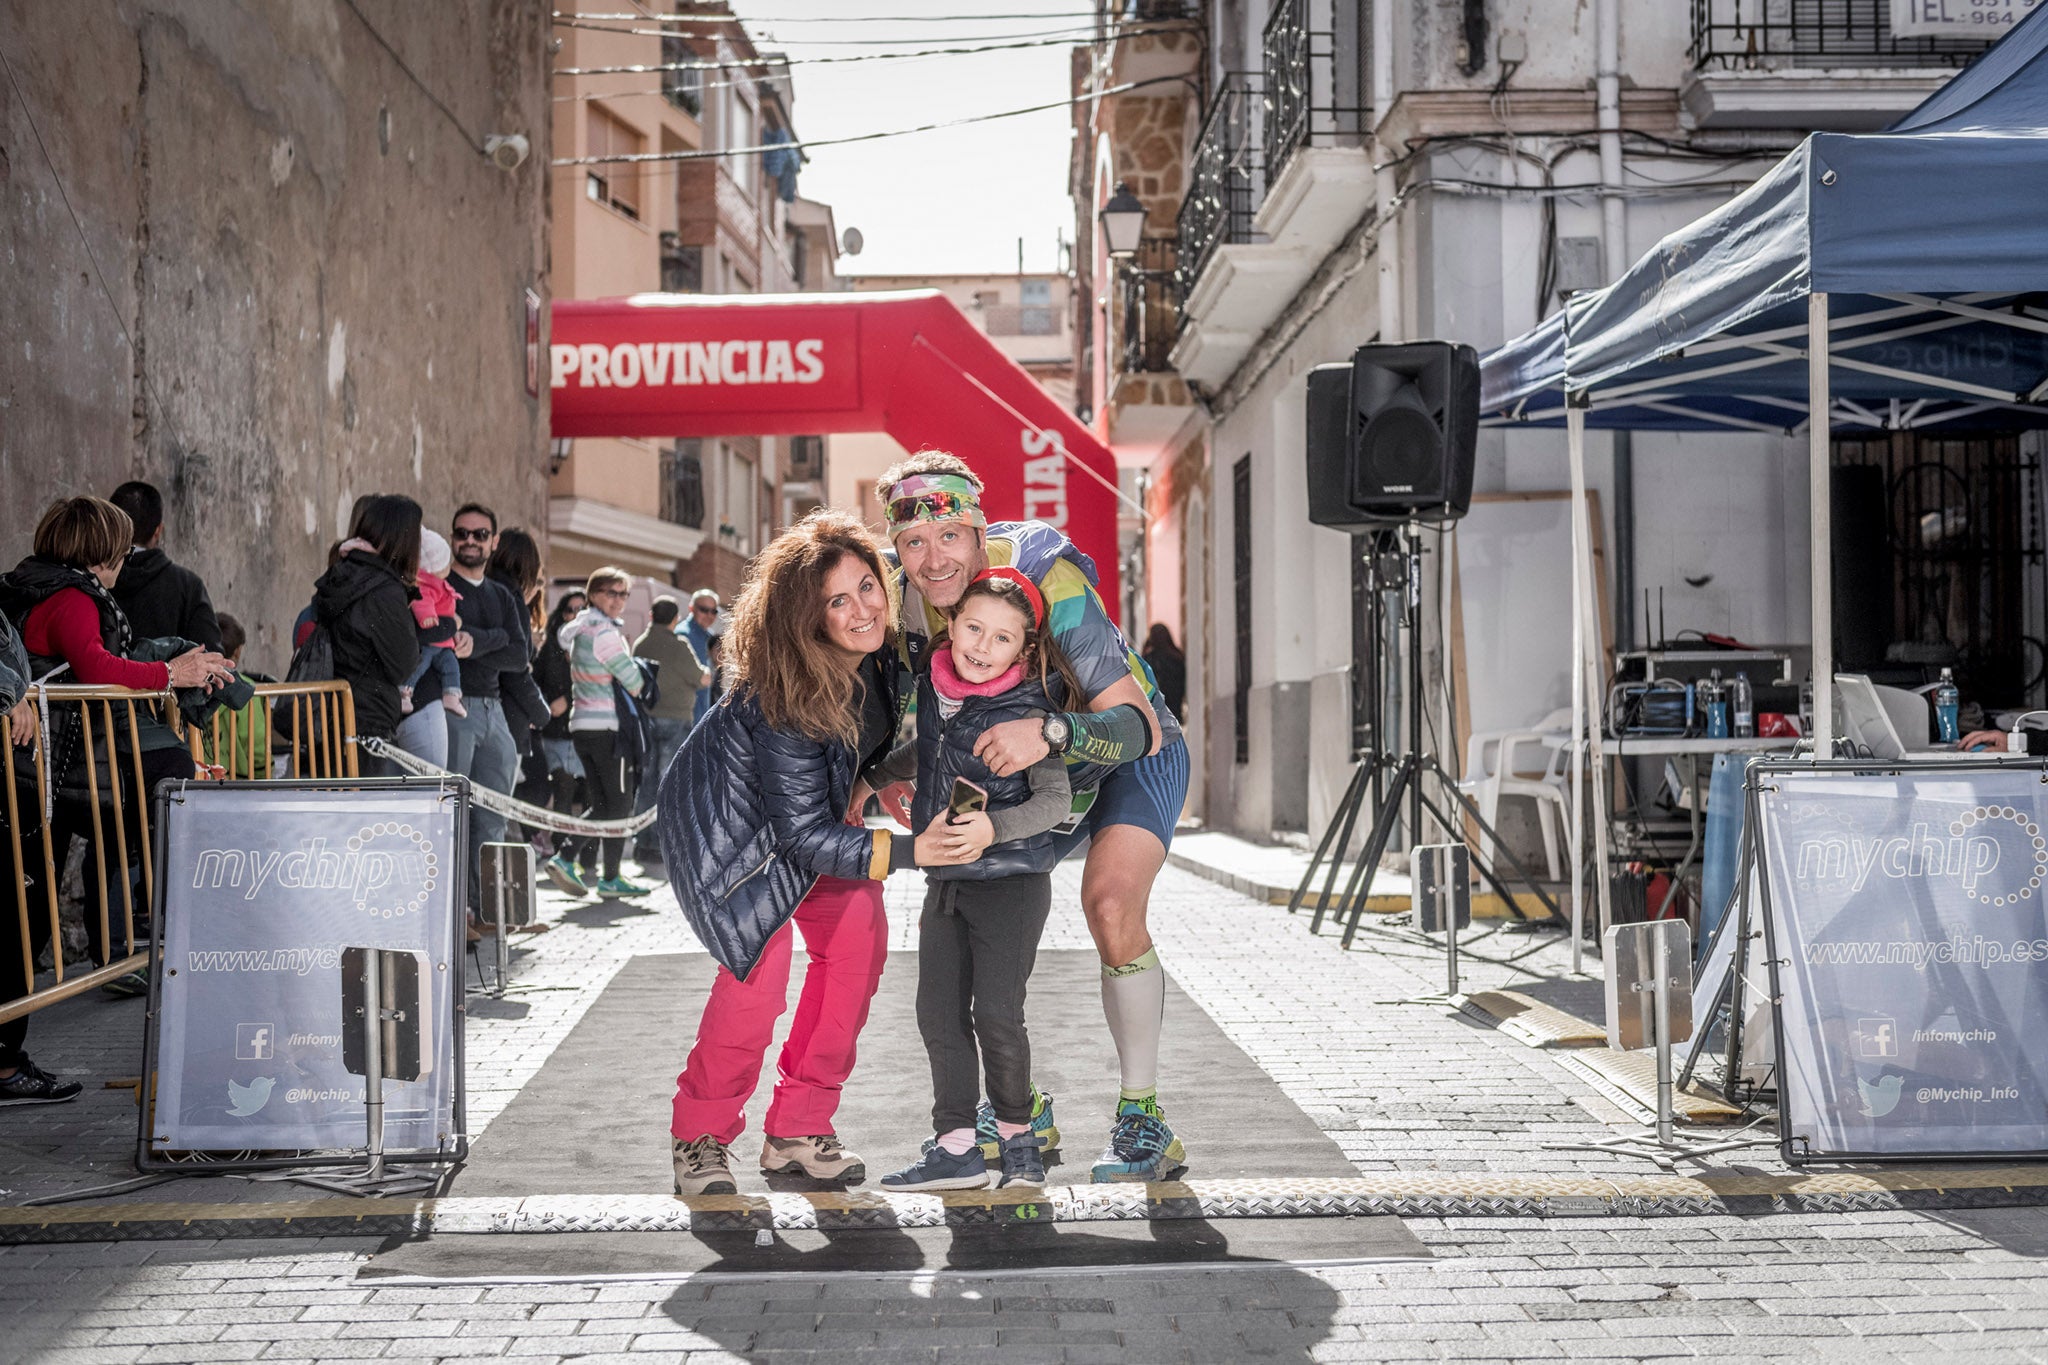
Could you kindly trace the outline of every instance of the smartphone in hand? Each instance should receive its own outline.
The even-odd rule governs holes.
[[[983,811],[987,809],[988,795],[986,790],[968,779],[956,777],[950,793],[947,807],[949,819]]]

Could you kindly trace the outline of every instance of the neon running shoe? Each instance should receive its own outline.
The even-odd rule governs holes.
[[[605,899],[622,899],[639,898],[650,894],[650,889],[621,876],[600,880],[596,889],[599,897]]]
[[[1141,1183],[1174,1178],[1186,1169],[1185,1150],[1153,1102],[1122,1100],[1113,1122],[1108,1146],[1093,1167],[1092,1178],[1095,1183]]]
[[[1061,1135],[1053,1114],[1053,1097],[1034,1088],[1030,1127],[1032,1136],[1038,1139],[1038,1149],[1043,1153],[1053,1152],[1059,1145]],[[1003,1146],[992,1105],[985,1101],[978,1107],[976,1128],[978,1142],[985,1160],[992,1165],[1000,1163]]]
[[[572,863],[558,855],[548,859],[542,866],[543,871],[560,891],[568,895],[580,898],[589,895],[589,888]]]

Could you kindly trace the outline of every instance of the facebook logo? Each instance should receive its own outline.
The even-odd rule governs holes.
[[[1859,1020],[1854,1038],[1857,1055],[1864,1058],[1890,1058],[1899,1055],[1896,1021],[1889,1018],[1865,1018]]]
[[[238,1061],[271,1061],[274,1054],[274,1027],[267,1023],[241,1023],[236,1026],[235,1056]]]

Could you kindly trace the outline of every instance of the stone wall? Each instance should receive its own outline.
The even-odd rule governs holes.
[[[356,495],[385,490],[418,497],[434,526],[470,496],[494,504],[504,522],[545,530],[547,402],[526,392],[525,290],[546,294],[549,154],[548,7],[537,0],[99,0],[95,3],[0,5],[0,44],[22,92],[0,95],[0,562],[25,555],[38,513],[54,497],[146,477],[167,493],[166,549],[204,574],[215,602],[249,628],[251,666],[282,670],[288,632]],[[526,163],[508,174],[480,154],[483,136],[521,132],[533,142]]]

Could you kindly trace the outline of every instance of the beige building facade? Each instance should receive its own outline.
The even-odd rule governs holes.
[[[654,7],[648,20],[605,26],[557,24],[555,136],[560,158],[665,155],[674,159],[561,166],[554,185],[554,296],[585,299],[645,293],[785,293],[836,288],[836,234],[830,207],[794,195],[799,152],[760,151],[795,141],[792,88],[786,63],[757,49],[742,23],[719,9],[683,4]],[[736,593],[747,563],[778,527],[824,499],[823,439],[738,434],[682,441],[659,435],[556,442],[552,452],[549,512],[551,577],[570,581],[611,563],[659,583]]]

